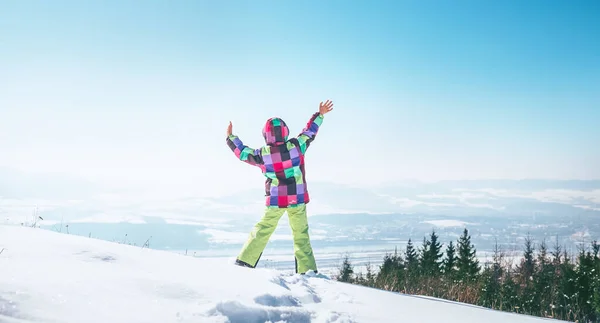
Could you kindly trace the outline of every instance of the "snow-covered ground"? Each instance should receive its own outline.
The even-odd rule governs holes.
[[[0,225],[0,322],[72,322],[76,323],[117,322],[227,322],[234,323],[383,322],[499,322],[536,322],[544,319],[506,313],[440,300],[404,295],[337,282],[320,275],[301,275],[269,269],[248,269],[235,266],[227,259],[197,258],[164,251],[153,250],[85,237],[63,234],[45,230],[16,226]]]

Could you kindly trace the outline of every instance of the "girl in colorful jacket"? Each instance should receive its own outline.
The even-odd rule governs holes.
[[[304,156],[308,148],[316,136],[325,114],[333,110],[333,103],[329,100],[320,103],[319,112],[314,113],[303,130],[297,137],[288,139],[289,130],[285,122],[279,118],[271,118],[267,120],[262,131],[266,145],[258,149],[249,148],[237,136],[232,134],[232,123],[228,125],[226,143],[240,161],[259,167],[266,178],[265,187],[266,207],[263,217],[254,227],[236,260],[237,265],[255,268],[270,237],[276,228],[282,215],[287,211],[290,225],[292,230],[296,268],[296,273],[303,274],[310,270],[317,272],[317,268],[309,236],[306,206],[310,201],[305,178]]]

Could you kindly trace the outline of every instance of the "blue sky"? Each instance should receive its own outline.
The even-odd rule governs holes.
[[[498,178],[600,178],[600,20],[600,4],[596,1],[456,1],[343,1],[227,1],[10,1],[0,3],[0,165],[35,172],[57,172],[120,186],[161,185],[212,193],[263,185],[259,171],[236,161],[223,142],[227,122],[232,119],[235,131],[249,146],[262,145],[260,130],[266,118],[276,115],[285,119],[294,134],[300,131],[321,100],[332,99],[335,104],[307,158],[308,181],[332,181],[364,185],[409,178],[428,180]]]

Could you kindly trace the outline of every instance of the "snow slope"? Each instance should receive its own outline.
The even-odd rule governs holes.
[[[481,322],[492,323],[545,321],[543,319],[500,312],[439,300],[404,295],[337,282],[318,275],[304,276],[264,269],[250,269],[234,266],[229,261],[196,258],[169,252],[152,250],[84,237],[25,227],[0,225],[0,265],[0,322],[72,322],[76,323],[117,322],[229,322],[233,323],[284,322],[293,323],[324,322]]]

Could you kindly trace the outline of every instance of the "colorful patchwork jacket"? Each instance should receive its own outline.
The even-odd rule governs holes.
[[[323,120],[323,116],[318,112],[313,114],[303,131],[295,138],[288,139],[289,129],[283,120],[279,118],[271,118],[266,122],[262,132],[265,139],[266,145],[259,149],[252,149],[247,146],[235,135],[228,136],[226,140],[228,146],[240,160],[251,165],[259,167],[266,178],[265,184],[266,206],[284,208],[301,204],[306,204],[310,201],[305,178],[304,156],[311,143],[315,138]]]

